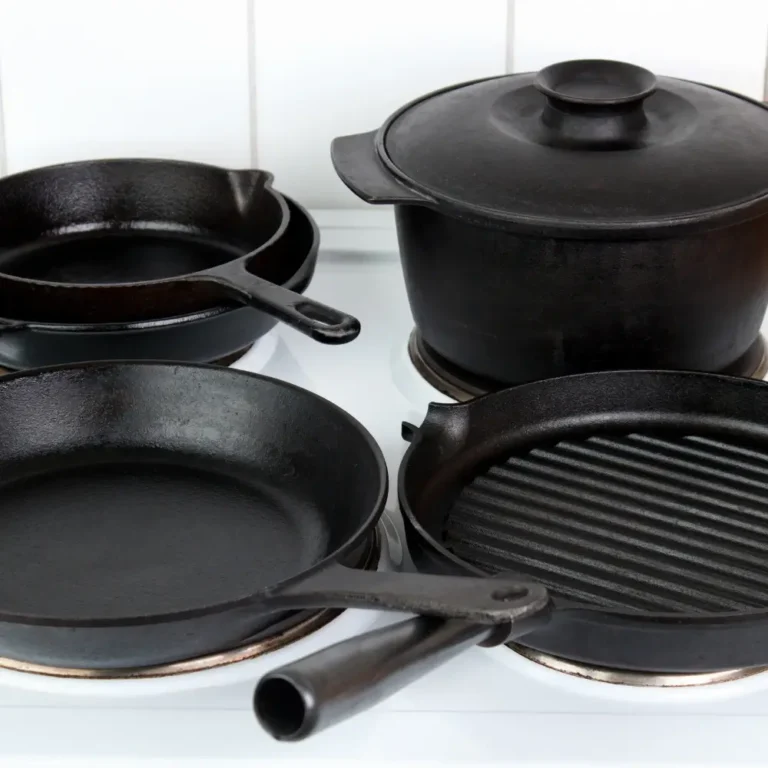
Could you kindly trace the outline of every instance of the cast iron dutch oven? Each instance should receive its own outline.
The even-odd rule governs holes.
[[[196,163],[148,159],[117,159],[73,163],[36,169],[4,178],[0,189],[0,364],[16,368],[109,357],[211,360],[245,347],[280,320],[324,343],[350,342],[359,332],[358,320],[301,295],[312,277],[318,246],[318,230],[305,210],[272,188],[272,174],[258,169],[234,170]]]
[[[768,300],[768,112],[761,103],[721,89],[654,74],[640,67],[616,61],[586,60],[557,63],[538,72],[498,77],[448,87],[410,103],[392,115],[378,131],[335,139],[331,153],[337,172],[350,189],[369,203],[394,203],[406,286],[422,347],[435,358],[497,385],[594,370],[650,367],[749,373],[760,348],[758,333]]]

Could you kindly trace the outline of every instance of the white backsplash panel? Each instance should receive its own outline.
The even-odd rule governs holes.
[[[2,93],[7,172],[64,161],[115,156],[142,156],[190,159],[232,166],[250,166],[248,0],[29,0],[1,0],[0,5],[0,89]]]
[[[517,0],[514,4],[514,29],[510,41],[512,71],[533,71],[556,61],[577,58],[608,58],[624,60],[647,68],[659,74],[699,81],[736,91],[754,98],[764,99],[766,63],[768,44],[768,2],[764,0],[643,0],[639,2],[608,0]]]
[[[280,187],[299,195],[309,207],[347,207],[363,204],[338,181],[329,161],[329,144],[335,136],[376,129],[393,110],[410,100],[447,84],[504,73],[506,58],[507,24],[507,0],[390,0],[386,2],[282,0],[278,2],[255,2],[255,32],[256,148],[259,165],[274,171]]]
[[[619,57],[661,73],[700,80],[763,99],[768,45],[768,2],[761,0],[645,0],[641,3],[589,0],[394,0],[383,3],[343,0],[0,0],[0,172],[14,172],[51,163],[115,156],[170,157],[241,167],[257,165],[275,172],[277,186],[313,208],[344,209],[363,206],[337,179],[329,161],[329,144],[334,136],[375,129],[398,105],[442,86],[510,71],[534,70],[555,61],[577,57]]]

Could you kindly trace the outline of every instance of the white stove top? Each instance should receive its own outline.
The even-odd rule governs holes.
[[[299,744],[278,744],[261,731],[250,709],[254,684],[263,671],[369,626],[379,618],[367,612],[349,611],[314,635],[268,656],[228,667],[173,678],[139,681],[58,680],[0,670],[0,766],[215,766],[275,763],[316,767],[348,761],[369,766],[425,764],[544,766],[738,766],[763,764],[768,712],[768,673],[707,687],[669,690],[626,687],[580,679],[546,669],[504,648],[472,650],[363,715]],[[317,213],[323,232],[323,250],[310,295],[359,316],[364,328],[358,341],[342,347],[324,347],[282,326],[259,343],[235,367],[260,371],[314,390],[348,410],[372,432],[387,457],[392,488],[404,449],[399,426],[404,419],[419,424],[430,399],[447,400],[421,381],[409,365],[405,348],[412,324],[404,292],[391,217],[387,211],[351,213]],[[392,492],[388,508],[391,519],[398,518]]]

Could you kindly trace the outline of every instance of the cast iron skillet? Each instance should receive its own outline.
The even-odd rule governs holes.
[[[325,343],[346,343],[360,333],[357,320],[260,277],[262,265],[282,255],[282,241],[290,222],[289,208],[283,196],[271,189],[272,174],[257,170],[236,171],[200,164],[163,160],[120,160],[79,162],[34,170],[7,177],[0,182],[0,305],[7,329],[33,321],[60,323],[120,323],[159,319],[208,310],[229,302],[250,305]]]
[[[601,667],[669,673],[700,672],[766,665],[768,656],[768,384],[725,376],[678,372],[638,371],[578,375],[523,385],[460,405],[431,405],[421,428],[406,428],[413,441],[401,465],[398,490],[411,554],[419,570],[464,575],[506,573],[507,583],[494,593],[498,598],[514,597],[523,622],[512,620],[505,641],[515,638],[536,650]],[[365,709],[466,647],[489,640],[490,628],[459,622],[417,618],[347,641],[270,673],[260,681],[255,698],[256,713],[267,730],[279,739],[297,740]],[[516,575],[521,581],[517,590],[508,581]]]
[[[0,366],[14,371],[61,364],[111,359],[169,360],[204,363],[216,361],[245,349],[274,327],[277,320],[271,315],[232,303],[171,317],[115,323],[86,323],[74,324],[47,322],[12,323],[9,329],[4,330],[0,321]],[[304,208],[284,195],[290,216],[288,225],[278,245],[260,256],[258,271],[260,277],[302,294],[312,278],[316,264],[320,238],[316,224]]]
[[[49,368],[0,378],[0,460],[0,656],[48,665],[85,668],[128,668],[167,663],[230,648],[299,608],[369,607],[460,616],[476,622],[504,622],[516,607],[494,601],[487,579],[378,573],[346,568],[337,562],[372,531],[383,509],[387,490],[386,466],[377,445],[361,425],[332,403],[288,383],[231,369],[167,363],[119,362]]]

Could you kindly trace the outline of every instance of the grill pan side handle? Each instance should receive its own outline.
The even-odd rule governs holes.
[[[508,642],[543,625],[549,618],[549,600],[530,596],[518,603],[519,615],[506,624],[493,626],[466,623],[462,621],[420,617],[396,623],[341,642],[268,673],[259,681],[254,694],[254,711],[259,724],[278,741],[299,741],[370,708],[474,645],[493,646]]]

